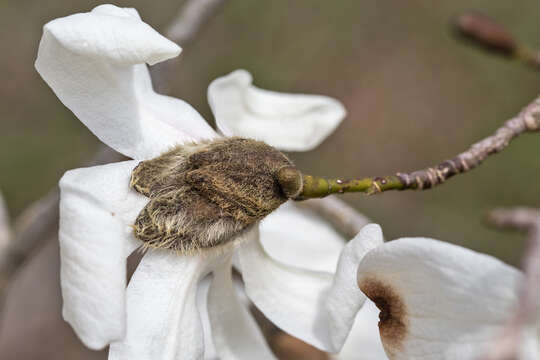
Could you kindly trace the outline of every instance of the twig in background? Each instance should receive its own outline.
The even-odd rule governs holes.
[[[470,44],[499,55],[522,62],[534,68],[540,68],[540,51],[531,49],[530,47],[522,43],[517,39],[501,24],[484,14],[474,11],[467,12],[457,16],[453,24],[456,33],[461,38],[467,40]]]
[[[29,254],[32,253],[35,247],[43,242],[43,240],[49,237],[51,229],[55,229],[58,219],[58,190],[51,190],[47,195],[27,208],[17,219],[13,231],[13,236],[11,240],[0,254],[0,294],[3,287],[21,264],[25,261]]]
[[[218,11],[225,4],[226,0],[192,0],[186,2],[182,7],[174,19],[165,31],[165,36],[178,44],[182,47],[188,46],[195,38],[202,28]],[[168,77],[175,65],[179,61],[179,57],[157,64],[151,68],[153,83],[157,91],[166,93],[170,91],[170,80]]]
[[[166,37],[178,43],[182,46],[186,46],[192,42],[205,24],[211,18],[217,13],[221,6],[225,4],[226,0],[197,0],[195,1],[187,1],[183,6],[165,31]]]
[[[318,349],[287,333],[280,329],[273,323],[258,309],[254,305],[250,305],[249,309],[251,314],[257,323],[270,348],[277,358],[281,360],[327,360],[331,359],[330,354]]]
[[[4,251],[5,247],[10,243],[12,235],[11,227],[9,219],[9,215],[8,210],[3,197],[2,193],[0,191],[0,254]]]
[[[338,179],[329,179],[308,175],[302,175],[302,188],[300,194],[295,200],[302,200],[310,198],[320,198],[331,194],[353,192],[363,192],[370,195],[390,190],[422,190],[431,188],[444,183],[448,179],[455,175],[468,172],[478,166],[489,156],[500,152],[506,148],[513,139],[525,133],[540,131],[540,96],[528,105],[515,117],[505,122],[495,133],[472,145],[469,149],[453,158],[442,162],[435,166],[409,173],[399,173],[395,175],[348,180]]]
[[[504,360],[521,358],[519,352],[523,340],[522,335],[531,326],[535,328],[540,321],[540,210],[529,208],[515,208],[511,209],[495,209],[488,216],[489,223],[500,228],[509,228],[527,231],[528,237],[528,243],[523,256],[522,267],[525,274],[524,282],[521,286],[519,306],[516,313],[502,334],[494,341],[489,353],[484,360]]]
[[[362,228],[370,222],[370,220],[355,209],[342,200],[333,196],[321,199],[311,199],[307,201],[294,203],[295,205],[312,211],[327,221],[348,240],[352,239]]]
[[[59,193],[58,188],[54,188],[46,195],[29,206],[17,219],[12,240],[4,251],[0,255],[0,303],[10,279],[17,270],[35,250],[51,237],[46,236],[57,230],[59,213]],[[188,0],[169,27],[166,36],[182,45],[191,42],[202,27],[216,11],[227,0]],[[124,160],[125,157],[104,145],[101,145],[94,158],[84,166],[91,166]],[[171,68],[165,68],[158,73],[160,77],[157,83],[168,81]]]
[[[28,206],[16,219],[11,240],[4,249],[0,253],[0,297],[1,297],[9,280],[26,260],[38,248],[49,238],[51,234],[57,231],[59,215],[59,191],[57,187],[49,191],[45,196]],[[124,160],[124,156],[107,147],[101,147],[94,157],[86,166],[91,166]]]

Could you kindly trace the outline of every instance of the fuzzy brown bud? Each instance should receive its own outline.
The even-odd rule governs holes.
[[[277,174],[277,178],[283,192],[287,198],[293,199],[297,197],[302,191],[303,185],[303,181],[301,172],[293,166],[285,166],[278,170]]]
[[[511,56],[515,54],[518,48],[518,45],[514,37],[500,24],[491,18],[483,14],[475,12],[469,12],[460,15],[456,18],[455,25],[457,32],[474,43],[488,50],[500,53],[504,55]]]
[[[148,247],[172,249],[184,254],[194,253],[209,248],[214,248],[230,244],[243,232],[247,230],[287,200],[296,183],[292,163],[285,155],[274,148],[262,142],[243,138],[224,138],[215,140],[179,146],[156,158],[142,162],[133,170],[130,187],[151,199],[138,216],[134,225],[134,235]]]

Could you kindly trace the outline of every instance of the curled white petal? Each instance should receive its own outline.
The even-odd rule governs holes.
[[[271,258],[264,250],[259,241],[248,241],[239,249],[238,256],[247,295],[260,310],[274,323],[287,332],[325,351],[336,352],[340,349],[352,325],[355,316],[365,299],[356,286],[355,270],[362,255],[374,246],[371,234],[377,231],[378,225],[369,226],[347,245],[338,263],[335,279],[331,273],[303,269],[287,265]],[[377,244],[383,241],[381,236]]]
[[[11,231],[11,225],[9,219],[8,211],[1,191],[0,192],[0,251],[5,251],[5,248],[9,243],[12,236]]]
[[[316,271],[334,272],[341,252],[345,244],[345,240],[326,222],[321,220],[318,216],[307,210],[299,208],[291,202],[287,202],[262,220],[260,224],[260,240],[266,252],[273,258],[288,265]]]
[[[80,13],[54,20],[45,25],[45,30],[57,40],[63,48],[75,54],[90,58],[100,58],[112,64],[120,66],[147,63],[151,65],[168,59],[177,56],[181,50],[179,46],[162,36],[147,24],[141,21],[140,17],[136,16],[133,9],[128,10],[109,5],[103,5],[97,7],[88,13]]]
[[[237,291],[234,287],[231,276],[231,266],[229,262],[221,268],[214,272],[208,296],[208,311],[210,319],[212,331],[213,341],[220,359],[224,360],[245,359],[275,359],[267,345],[265,340],[260,330],[248,310],[245,304],[241,303],[238,298]]]
[[[135,8],[121,8],[111,4],[104,4],[95,7],[92,11],[92,13],[97,13],[114,16],[123,17],[131,17],[138,20],[142,20],[138,12]]]
[[[362,261],[358,269],[358,283],[363,292],[382,309],[379,328],[386,352],[391,359],[476,359],[481,356],[512,314],[517,303],[516,288],[522,277],[520,272],[492,257],[450,244],[423,238],[404,238],[387,243],[369,252]]]
[[[199,314],[197,310],[197,288],[199,281],[209,272],[213,262],[212,258],[206,259],[199,256],[182,256],[166,250],[152,250],[145,255],[136,270],[129,284],[127,291],[127,332],[124,339],[111,344],[109,352],[109,360],[139,360],[158,359],[162,360],[189,359],[202,359],[204,352],[203,331]]]
[[[246,70],[237,70],[226,76],[213,80],[208,89],[208,100],[219,129],[225,136],[236,136],[247,137],[261,140],[279,149],[289,151],[306,151],[314,148],[332,133],[346,115],[345,109],[339,101],[325,96],[281,93],[261,89],[252,85],[252,77]]]
[[[125,308],[126,258],[137,245],[130,227],[139,211],[144,207],[147,199],[135,192],[130,190],[128,185],[132,169],[137,165],[137,160],[68,171],[60,182],[61,197],[60,202],[60,225],[59,234],[61,262],[61,283],[63,299],[63,315],[65,320],[70,323],[83,342],[90,348],[99,349],[107,345],[110,341],[122,338],[125,332]]]
[[[332,341],[334,351],[339,350],[345,341],[353,323],[356,315],[365,300],[365,296],[359,291],[355,274],[358,265],[366,254],[383,243],[383,235],[380,226],[376,224],[368,224],[362,228],[355,238],[348,243],[343,250],[339,259],[338,268],[335,274],[330,292],[328,294],[324,308],[328,314],[328,324],[330,340]]]
[[[156,94],[153,90],[145,63],[153,64],[178,55],[181,49],[175,44],[162,36],[141,20],[134,9],[122,9],[109,4],[95,8],[92,12],[77,14],[51,21],[45,25],[35,66],[39,73],[63,103],[102,141],[116,150],[135,159],[153,158],[178,143],[213,137],[214,133],[195,110],[185,102]]]

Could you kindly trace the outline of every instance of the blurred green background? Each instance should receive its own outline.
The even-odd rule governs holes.
[[[290,155],[302,169],[313,174],[344,177],[382,175],[421,168],[451,157],[494,130],[540,92],[540,74],[534,70],[478,51],[455,40],[450,34],[448,24],[457,13],[471,9],[482,11],[506,24],[517,36],[534,46],[540,46],[540,3],[532,0],[500,1],[491,0],[436,2],[426,0],[392,1],[350,1],[301,0],[247,1],[232,0],[184,53],[176,71],[171,95],[187,100],[212,122],[206,99],[206,88],[210,81],[237,68],[244,68],[253,73],[256,86],[279,91],[324,94],[337,98],[345,104],[349,115],[337,131],[315,151]],[[4,49],[0,58],[0,67],[4,73],[1,85],[0,184],[13,217],[56,184],[63,172],[79,166],[92,157],[99,142],[59,101],[34,70],[33,65],[43,24],[54,18],[88,10],[101,3],[84,0],[50,0],[46,2],[3,0],[0,5],[3,30],[0,35]],[[452,180],[440,188],[424,192],[394,192],[371,197],[348,195],[343,198],[382,226],[388,239],[405,236],[426,236],[448,241],[492,254],[512,264],[518,264],[524,238],[518,234],[497,232],[481,223],[487,210],[497,206],[538,205],[540,197],[540,164],[539,159],[540,135],[519,138],[505,153],[490,159],[477,170]],[[116,5],[136,7],[145,21],[157,29],[163,29],[180,7],[177,1],[117,1]]]

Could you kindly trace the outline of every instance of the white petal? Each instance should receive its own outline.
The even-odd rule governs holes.
[[[378,332],[378,328],[377,324],[379,319],[379,311],[373,302],[367,300],[358,313],[350,333],[342,349],[336,358],[340,360],[354,360],[358,359],[381,360],[388,360],[386,355]]]
[[[125,162],[68,171],[60,181],[61,198],[60,203],[60,223],[59,236],[61,256],[61,283],[64,302],[63,309],[64,319],[70,323],[83,342],[90,348],[98,349],[124,336],[125,328],[125,308],[126,258],[137,245],[130,227],[139,212],[147,202],[146,198],[129,189],[129,180],[132,169],[137,165],[137,161]]]
[[[143,257],[129,284],[127,291],[127,331],[126,336],[123,340],[111,344],[109,354],[109,360],[139,360],[158,359],[162,360],[185,359],[201,359],[204,353],[203,332],[196,299],[198,282],[209,272],[214,259],[200,256],[182,256],[168,250],[152,250]]]
[[[540,359],[540,323],[535,326],[522,329],[521,340],[521,344],[519,344],[518,354],[518,358],[522,360],[533,359]]]
[[[204,279],[200,281],[197,291],[197,306],[199,313],[201,317],[202,328],[204,337],[204,360],[219,360],[212,337],[212,333],[208,311],[208,294],[211,282],[211,275],[207,275]]]
[[[329,328],[330,336],[334,349],[340,349],[345,341],[353,323],[356,315],[366,298],[358,289],[357,284],[357,280],[355,272],[359,264],[367,253],[373,249],[383,244],[383,235],[380,226],[375,224],[368,224],[362,228],[355,238],[348,243],[343,250],[339,259],[338,268],[334,277],[332,287],[329,293],[326,301],[325,308],[329,315]]]
[[[136,159],[153,158],[176,144],[214,136],[213,131],[190,105],[180,100],[166,97],[154,93],[145,63],[153,64],[178,55],[181,49],[176,45],[162,36],[141,20],[133,9],[122,9],[109,4],[95,8],[92,12],[77,14],[51,21],[45,25],[35,66],[39,73],[59,98],[99,139],[119,152]]]
[[[108,4],[104,4],[96,7],[92,10],[92,13],[100,13],[102,14],[123,17],[132,17],[138,20],[142,20],[136,9],[132,8],[120,8],[114,5]]]
[[[232,282],[231,275],[231,264],[224,264],[224,267],[215,271],[213,277],[208,296],[208,310],[212,327],[213,341],[221,360],[246,359],[275,359],[267,345],[265,340],[260,330],[245,305],[240,302]]]
[[[259,241],[248,241],[239,249],[238,256],[247,295],[262,312],[274,323],[287,332],[323,350],[334,352],[339,351],[354,320],[355,315],[365,299],[357,288],[355,270],[362,255],[374,246],[373,233],[380,232],[375,224],[364,229],[346,247],[350,251],[344,251],[339,261],[335,278],[330,273],[313,271],[285,265],[273,259],[266,254]],[[377,243],[382,242],[382,234]]]
[[[406,238],[390,242],[373,250],[365,256],[358,269],[358,280],[360,288],[380,307],[384,309],[379,327],[386,352],[391,359],[476,359],[485,352],[490,342],[502,329],[511,315],[517,302],[516,288],[522,276],[520,272],[492,257],[450,244],[423,238]]]
[[[332,133],[346,115],[346,110],[339,101],[325,96],[281,93],[260,89],[252,85],[252,77],[246,70],[237,70],[226,76],[213,80],[208,89],[208,100],[220,131],[227,136],[241,136],[261,140],[279,149],[289,151],[304,151],[312,149],[322,142],[328,135]]]
[[[287,202],[260,222],[260,240],[266,252],[275,259],[286,264],[311,270],[320,271],[335,272],[339,256],[345,244],[345,240],[326,222],[310,211],[297,207],[291,202]]]

